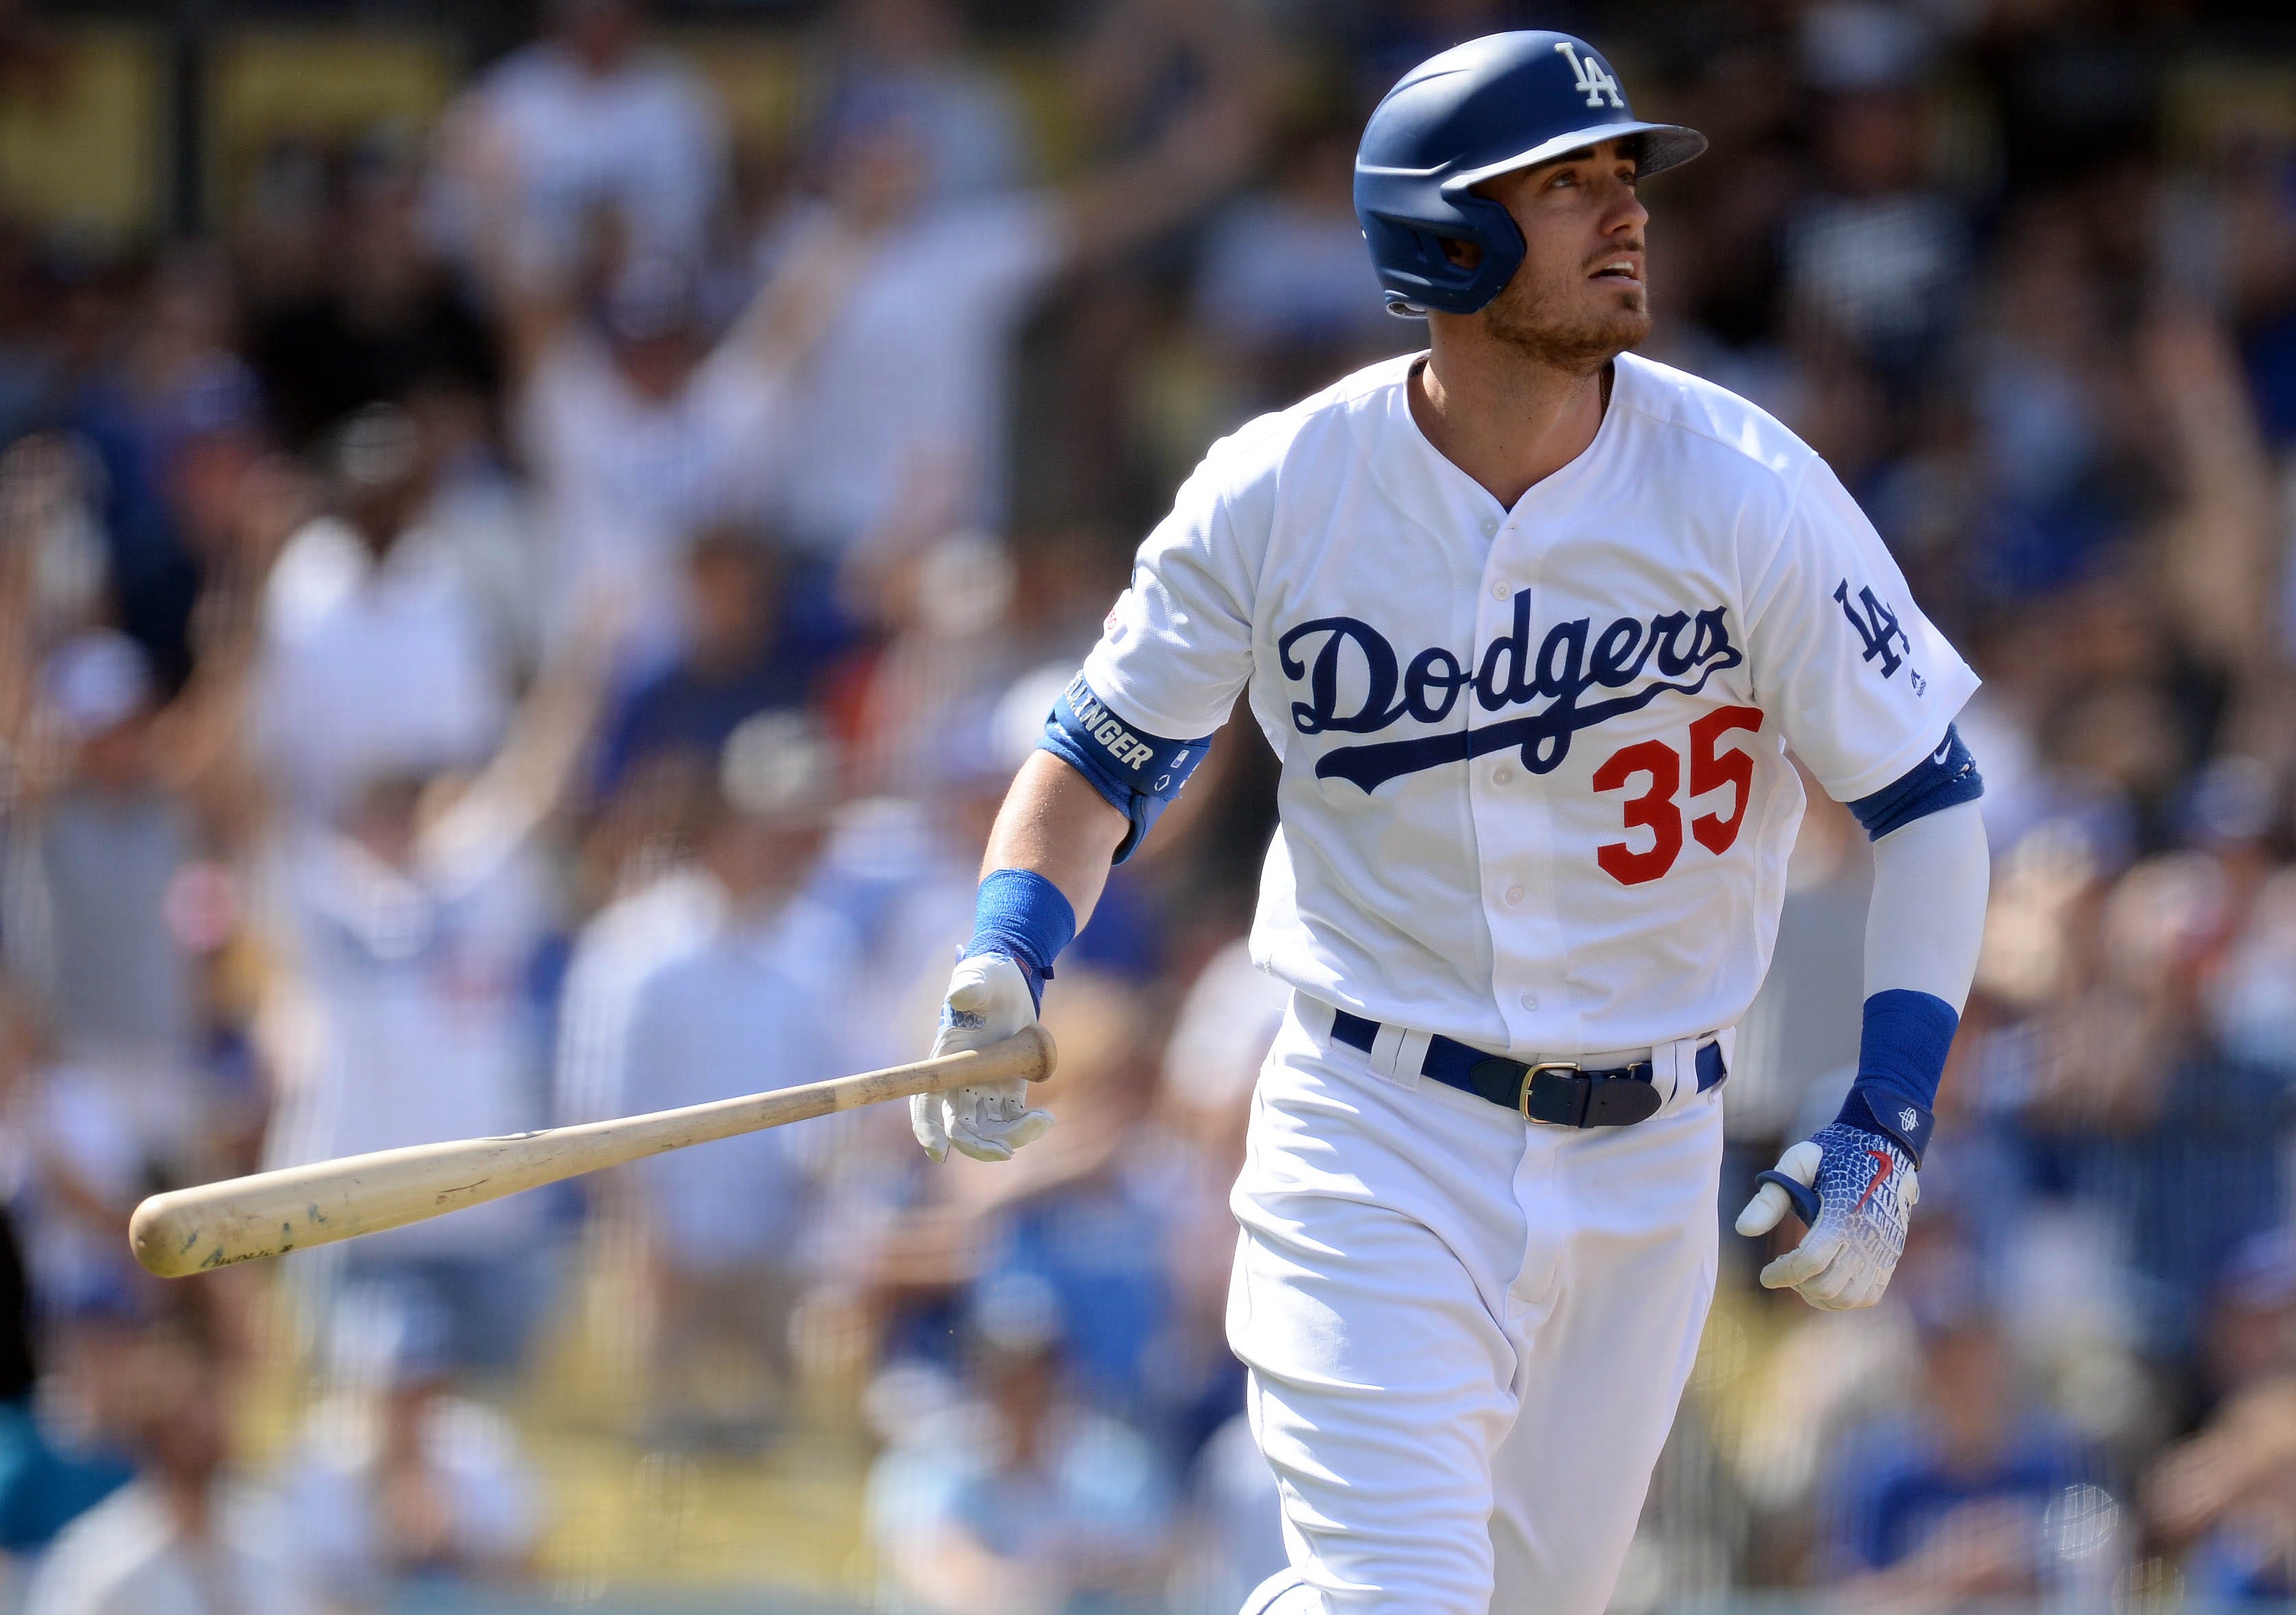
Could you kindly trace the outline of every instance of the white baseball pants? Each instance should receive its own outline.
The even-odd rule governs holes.
[[[1530,1123],[1480,1098],[1408,1073],[1413,1049],[1390,1054],[1390,1032],[1369,1056],[1329,1040],[1329,1008],[1297,994],[1259,1080],[1234,1208],[1242,1226],[1227,1314],[1230,1343],[1250,1371],[1250,1422],[1278,1481],[1293,1589],[1271,1582],[1254,1597],[1268,1610],[1330,1615],[1600,1615],[1609,1600],[1692,1364],[1716,1281],[1720,1092],[1697,1092],[1688,1042],[1654,1052],[1662,1108],[1638,1125],[1580,1131]]]

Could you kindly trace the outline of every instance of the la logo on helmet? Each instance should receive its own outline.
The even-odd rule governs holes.
[[[1606,95],[1611,107],[1623,110],[1626,104],[1619,91],[1618,83],[1594,57],[1580,58],[1570,42],[1556,42],[1553,49],[1567,57],[1576,76],[1575,87],[1585,95],[1589,108],[1601,108]]]

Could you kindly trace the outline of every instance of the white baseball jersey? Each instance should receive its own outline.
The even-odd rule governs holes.
[[[1281,761],[1281,828],[1267,861],[1252,947],[1260,964],[1305,993],[1365,1016],[1521,1056],[1634,1049],[1730,1026],[1767,972],[1803,795],[1787,746],[1842,801],[1878,791],[1936,751],[1977,678],[1916,608],[1888,551],[1829,468],[1787,428],[1728,391],[1661,365],[1621,356],[1603,421],[1587,450],[1506,508],[1429,443],[1409,412],[1409,355],[1376,365],[1216,443],[1145,545],[1084,676],[1111,712],[1147,733],[1178,740],[1215,731],[1242,688]]]

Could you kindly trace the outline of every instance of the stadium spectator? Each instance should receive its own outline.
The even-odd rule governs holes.
[[[829,309],[843,293],[840,255],[783,264],[728,330],[715,332],[706,320],[693,269],[644,248],[605,264],[587,307],[560,297],[527,297],[509,309],[515,435],[535,481],[537,520],[551,562],[552,620],[562,632],[569,611],[586,593],[611,592],[630,602],[627,661],[636,674],[651,673],[676,655],[686,630],[677,583],[679,559],[693,536],[723,524],[754,524],[768,508],[775,493],[774,471],[790,428],[794,370],[814,354]]]
[[[699,832],[699,869],[711,882],[712,913],[685,949],[658,962],[633,985],[618,1092],[633,1110],[664,1110],[840,1075],[842,1031],[822,1009],[829,993],[852,975],[857,946],[839,919],[802,896],[840,788],[835,747],[808,719],[773,713],[750,720],[726,744],[718,794]],[[789,1315],[808,1276],[811,1165],[833,1141],[835,1126],[818,1123],[812,1130],[771,1129],[636,1165],[633,1190],[658,1307],[649,1382],[654,1438],[686,1445],[755,1440],[790,1417]]]
[[[26,1615],[214,1615],[218,1609],[263,1610],[269,1615],[319,1615],[323,1606],[299,1558],[300,1545],[274,1496],[239,1479],[231,1471],[228,1368],[196,1323],[179,1320],[155,1327],[133,1347],[127,1426],[138,1463],[135,1479],[67,1527],[40,1564],[26,1593]]]
[[[2143,1500],[2150,1526],[2167,1547],[2185,1550],[2188,1573],[2201,1595],[2232,1601],[2284,1600],[2296,1581],[2296,1266],[2286,1235],[2276,1231],[2253,1238],[2234,1251],[2217,1281],[2206,1338],[2207,1390],[2214,1405],[2202,1430],[2163,1452],[2145,1479]]]
[[[1279,408],[1378,358],[1417,346],[1421,334],[1414,325],[1387,316],[1366,261],[1352,198],[1354,146],[1357,132],[1351,113],[1334,109],[1316,119],[1301,119],[1280,143],[1273,183],[1238,198],[1208,227],[1195,276],[1198,325],[1220,345],[1221,358],[1239,392],[1239,413]]]
[[[0,1550],[20,1554],[43,1549],[65,1525],[132,1479],[133,1467],[117,1447],[118,1431],[92,1407],[81,1420],[62,1416],[74,1399],[62,1380],[75,1374],[84,1390],[108,1355],[99,1336],[117,1334],[117,1318],[76,1317],[65,1290],[36,1282],[17,1229],[32,1197],[20,1193],[0,1215]],[[13,1100],[29,1079],[37,1056],[29,1015],[22,1003],[0,989],[0,1092]],[[20,1157],[29,1142],[13,1126],[0,1133],[0,1149]],[[64,1372],[39,1384],[38,1366],[44,1361],[63,1364]],[[106,1232],[118,1230],[106,1206]]]
[[[827,21],[832,87],[824,98],[821,123],[830,129],[843,126],[852,106],[890,102],[909,107],[931,161],[931,191],[940,196],[1002,192],[1025,182],[1036,164],[1026,142],[1021,110],[1011,86],[980,67],[965,49],[964,18],[949,0],[849,0],[831,10]]]
[[[1245,172],[1257,144],[1259,108],[1241,97],[1207,96],[1191,104],[1144,153],[1054,189],[946,198],[933,192],[930,132],[917,107],[895,100],[850,107],[829,137],[822,196],[793,208],[768,234],[762,251],[774,276],[797,282],[834,271],[839,293],[791,405],[775,505],[793,543],[809,552],[840,558],[865,540],[916,543],[957,527],[997,531],[1005,519],[1004,450],[1009,362],[1023,320],[1058,276],[1111,261],[1189,219]]]
[[[2040,1409],[2020,1407],[2013,1361],[1985,1303],[1968,1290],[1972,1276],[1947,1268],[1913,1301],[1922,1337],[1925,1378],[1919,1413],[1891,1417],[1846,1440],[1823,1490],[1832,1516],[1825,1553],[1832,1579],[1843,1597],[1959,1600],[1981,1595],[2030,1595],[2055,1586],[2052,1532],[2068,1507],[2084,1506],[2092,1492],[2107,1512],[2112,1505],[2097,1490],[2098,1463],[2062,1424]]]
[[[260,399],[252,370],[231,344],[234,290],[228,264],[211,250],[188,246],[162,257],[123,320],[98,303],[90,309],[95,346],[60,408],[62,420],[100,465],[98,523],[106,545],[110,598],[117,624],[151,654],[160,689],[172,692],[191,671],[190,615],[200,585],[206,494],[229,485],[261,449]]]
[[[355,409],[378,400],[406,405],[420,388],[449,381],[491,391],[499,362],[493,333],[424,235],[420,154],[380,138],[365,144],[324,178],[328,194],[312,224],[326,247],[311,254],[308,283],[249,289],[247,354],[264,384],[274,419],[291,448],[315,444]]]
[[[1813,147],[1826,169],[1824,187],[1787,222],[1784,248],[1784,290],[1795,314],[1815,323],[1814,335],[1848,342],[1889,381],[1906,379],[1956,313],[1969,249],[1969,226],[1957,202],[1928,182],[1925,109],[1920,78],[1932,46],[1925,19],[1913,11],[1850,1],[1812,8],[1801,20],[1804,76],[1819,100]]]
[[[601,795],[611,795],[638,766],[666,753],[684,752],[714,758],[737,727],[758,713],[804,707],[819,669],[820,625],[791,622],[781,585],[783,559],[765,536],[731,527],[701,531],[687,547],[684,559],[686,635],[676,662],[633,689],[606,720],[597,770]]]
[[[882,1522],[890,1534],[875,1546],[887,1560],[905,1607],[941,1615],[1052,1615],[1080,1610],[1136,1611],[1154,1608],[1154,1588],[1169,1553],[1173,1522],[1170,1483],[1151,1445],[1124,1425],[1071,1399],[1067,1391],[1060,1302],[1051,1286],[1029,1274],[994,1275],[982,1284],[968,1313],[972,1382],[987,1416],[935,1421],[944,1445],[904,1455],[910,1472],[902,1493],[918,1511]]]
[[[493,751],[509,715],[509,657],[487,638],[485,614],[459,568],[420,525],[434,475],[413,418],[395,406],[378,405],[354,415],[335,435],[331,459],[337,513],[316,518],[289,540],[265,586],[259,656],[250,692],[252,739],[258,759],[275,784],[275,804],[291,824],[323,820],[345,811],[363,783],[388,775],[477,765]]]
[[[282,1477],[283,1512],[312,1578],[335,1605],[354,1609],[377,1608],[400,1581],[481,1586],[517,1581],[529,1570],[540,1528],[538,1487],[510,1422],[497,1410],[453,1392],[454,1368],[436,1320],[403,1320],[345,1344],[348,1360],[333,1364],[341,1388],[313,1407]]]
[[[504,746],[474,778],[444,771],[381,773],[356,792],[333,822],[291,828],[277,853],[278,937],[292,952],[279,992],[302,1029],[266,1151],[275,1166],[440,1140],[521,1132],[544,1119],[536,1022],[524,993],[527,969],[551,917],[535,833],[564,791],[594,716],[603,647],[594,641],[572,650],[537,682]],[[376,1236],[334,1256],[336,1328],[441,1327],[449,1360],[464,1372],[500,1373],[516,1366],[547,1291],[549,1252],[540,1245],[542,1202],[528,1195]]]
[[[690,269],[697,268],[726,177],[722,113],[706,87],[675,58],[646,44],[644,0],[551,0],[552,33],[497,63],[447,119],[437,212],[439,226],[450,243],[472,256],[497,249],[483,238],[495,235],[520,285],[546,285],[572,275],[601,213],[617,214],[633,236]]]
[[[45,670],[45,707],[70,760],[62,777],[24,803],[1,902],[7,975],[39,1003],[55,1056],[114,1093],[122,1123],[135,1131],[146,1158],[183,1165],[200,1132],[194,1076],[198,1006],[194,966],[169,922],[170,897],[201,845],[192,804],[168,777],[149,658],[135,640],[106,630],[77,637],[50,658]]]

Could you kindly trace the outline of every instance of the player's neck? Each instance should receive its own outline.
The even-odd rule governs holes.
[[[1428,359],[1414,371],[1408,391],[1414,418],[1432,446],[1510,509],[1528,490],[1579,456],[1597,434],[1607,402],[1611,368],[1608,363],[1593,371],[1565,370],[1528,360],[1519,350],[1484,342],[1445,341],[1439,335]]]

